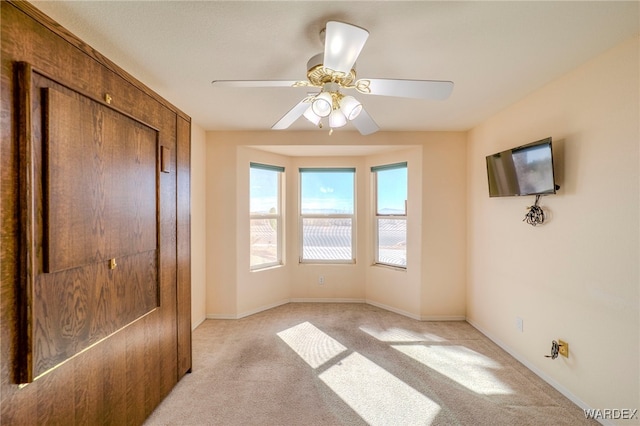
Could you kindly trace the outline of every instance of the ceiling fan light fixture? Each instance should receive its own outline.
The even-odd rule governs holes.
[[[355,90],[361,94],[415,99],[444,100],[450,96],[454,86],[452,81],[395,79],[383,78],[369,79],[356,78],[356,62],[369,36],[369,32],[363,28],[343,22],[329,21],[324,29],[319,32],[324,45],[323,51],[310,58],[307,63],[307,79],[303,81],[265,80],[215,80],[211,83],[218,87],[310,87],[315,93],[309,93],[271,127],[276,130],[288,128],[303,115],[308,121],[321,128],[328,123],[330,127],[329,135],[336,128],[345,126],[349,120],[362,135],[368,135],[380,130],[378,126],[360,102],[352,96],[345,96],[342,90]]]
[[[312,106],[309,106],[303,115],[306,119],[316,126],[318,126],[320,122],[321,118],[321,117],[316,114],[313,110]]]
[[[331,113],[333,104],[333,100],[331,94],[327,92],[323,92],[318,95],[315,98],[312,102],[311,106],[313,113],[320,117],[328,117]]]
[[[344,96],[340,101],[340,108],[341,110],[349,121],[353,120],[359,115],[363,108],[361,103],[356,99],[352,96]]]
[[[334,109],[329,116],[329,124],[330,128],[337,128],[342,127],[347,124],[347,119],[346,117],[340,109]]]

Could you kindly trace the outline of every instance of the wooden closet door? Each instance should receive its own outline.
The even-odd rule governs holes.
[[[23,143],[21,197],[23,201],[23,240],[32,242],[25,255],[29,264],[23,289],[28,311],[21,328],[23,343],[21,381],[30,382],[156,308],[159,301],[158,237],[158,131],[102,103],[69,89],[21,64],[22,87],[21,110],[30,126],[18,129]]]
[[[141,424],[191,366],[190,350],[189,153],[190,118],[26,2],[2,1],[0,15],[2,36],[0,118],[1,195],[0,270],[0,424]]]

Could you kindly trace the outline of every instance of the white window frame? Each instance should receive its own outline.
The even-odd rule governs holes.
[[[314,264],[352,264],[356,263],[356,203],[356,169],[351,167],[316,167],[312,168],[299,168],[299,175],[298,207],[299,217],[299,263]],[[302,214],[302,183],[303,173],[307,172],[318,172],[322,173],[343,172],[349,172],[353,174],[353,204],[352,214]],[[304,258],[304,219],[351,219],[351,259],[308,259]]]
[[[255,271],[280,266],[284,264],[283,255],[283,201],[282,203],[283,183],[284,167],[251,162],[250,169],[259,169],[277,172],[277,204],[277,213],[250,213],[249,226],[249,235],[251,235],[251,224],[253,220],[276,220],[276,261],[272,262],[267,262],[254,265],[251,264],[251,245],[250,248],[250,270]],[[251,178],[249,178],[249,183],[251,186]]]
[[[398,163],[388,164],[370,167],[373,177],[373,213],[374,219],[373,223],[374,245],[374,254],[373,265],[381,265],[406,270],[408,265],[403,265],[381,261],[379,250],[380,246],[379,239],[379,221],[382,219],[386,219],[405,220],[405,228],[406,230],[407,213],[407,200],[404,203],[404,214],[386,214],[378,212],[378,196],[379,192],[378,183],[378,172],[388,170],[403,168],[407,169],[407,197],[408,199],[408,171],[407,162],[400,162]],[[405,255],[408,248],[405,244]]]

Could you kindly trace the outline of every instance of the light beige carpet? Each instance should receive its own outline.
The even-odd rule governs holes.
[[[421,322],[365,304],[292,303],[238,320],[207,320],[193,332],[193,372],[184,377],[148,419],[145,425],[487,425],[563,425],[598,424],[586,420],[582,410],[465,322]]]

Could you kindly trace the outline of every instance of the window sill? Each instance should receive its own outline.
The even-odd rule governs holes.
[[[393,270],[401,272],[405,272],[407,271],[407,267],[396,266],[387,264],[379,263],[374,263],[370,266],[377,267],[379,267]]]
[[[273,265],[270,265],[262,267],[258,267],[251,269],[250,268],[250,272],[258,272],[276,269],[283,267],[284,267],[284,264],[277,264]]]

